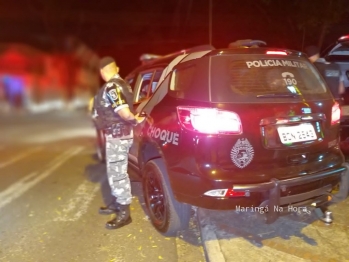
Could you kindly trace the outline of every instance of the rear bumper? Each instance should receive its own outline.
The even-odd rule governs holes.
[[[278,218],[284,206],[302,207],[309,206],[315,202],[317,206],[328,202],[333,199],[337,202],[343,200],[348,196],[349,180],[349,165],[345,162],[342,167],[335,169],[307,176],[283,180],[272,179],[270,182],[248,185],[234,185],[234,191],[255,192],[268,191],[268,199],[261,203],[260,207],[268,207],[267,218],[267,223],[272,223]],[[281,196],[281,191],[286,191],[288,187],[300,185],[311,182],[338,175],[339,173],[341,176],[341,185],[338,193],[334,195],[326,194],[332,187],[325,186],[311,191],[289,196]],[[330,195],[330,199],[326,198]]]
[[[245,192],[245,196],[241,197],[221,198],[205,196],[183,195],[183,191],[176,190],[174,193],[178,201],[205,208],[219,210],[229,210],[238,209],[241,207],[261,207],[267,217],[267,223],[273,223],[286,210],[291,210],[287,207],[308,207],[315,203],[320,206],[331,201],[336,202],[343,200],[348,196],[349,188],[349,164],[345,163],[340,167],[310,175],[284,180],[272,179],[268,182],[253,184],[236,184],[231,181],[234,191]],[[302,186],[313,183],[313,185],[307,189],[291,195],[286,194],[291,187]],[[340,188],[338,193],[333,196],[330,192],[333,186],[331,183],[323,182],[330,180],[340,182]],[[204,181],[196,180],[198,181],[185,181],[194,188],[194,183],[198,186]],[[216,184],[212,189],[227,188]]]

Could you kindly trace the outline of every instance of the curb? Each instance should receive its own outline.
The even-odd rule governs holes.
[[[222,251],[221,248],[220,244],[214,231],[210,225],[210,221],[208,217],[205,217],[201,218],[201,209],[199,208],[198,207],[197,212],[198,223],[200,231],[204,249],[206,260],[208,262],[226,262],[226,260]]]

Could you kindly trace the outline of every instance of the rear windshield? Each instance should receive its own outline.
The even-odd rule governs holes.
[[[330,55],[344,55],[349,57],[349,43],[345,45],[344,44],[335,49],[333,49],[330,53]]]
[[[266,55],[243,55],[216,56],[211,59],[211,91],[212,101],[219,102],[232,102],[238,99],[242,102],[254,100],[257,102],[262,99],[275,97],[277,101],[290,97],[297,98],[315,99],[328,98],[329,93],[322,79],[313,65],[304,58],[272,56],[266,59]]]
[[[340,61],[347,62],[349,61],[349,43],[343,43],[332,50],[326,58],[329,61],[337,61],[342,62]]]

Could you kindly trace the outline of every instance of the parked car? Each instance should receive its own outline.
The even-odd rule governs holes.
[[[339,38],[336,43],[325,55],[325,59],[330,62],[334,62],[338,64],[340,67],[344,76],[344,85],[348,90],[349,86],[349,35],[347,35]]]
[[[344,141],[349,138],[349,35],[347,35],[339,38],[335,44],[324,54],[324,57],[327,61],[336,63],[340,66],[342,74],[344,77],[344,82],[345,92],[343,96],[343,104],[341,109],[342,113],[341,122],[341,140]],[[348,141],[346,141],[342,147],[343,152],[348,155],[349,154]]]
[[[263,209],[267,223],[273,222],[290,207],[316,207],[346,198],[348,194],[349,180],[348,166],[339,147],[340,108],[315,68],[301,52],[291,50],[260,47],[256,48],[241,48],[215,49],[209,46],[202,46],[195,49],[149,60],[126,77],[134,90],[134,101],[138,111],[148,120],[135,128],[134,144],[130,150],[129,163],[141,171],[144,197],[151,221],[155,228],[165,235],[173,235],[178,231],[188,227],[192,206],[218,210],[243,210],[255,208]]]

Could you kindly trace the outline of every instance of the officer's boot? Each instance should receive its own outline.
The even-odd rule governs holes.
[[[120,205],[118,203],[114,202],[111,203],[106,206],[100,207],[99,210],[99,214],[106,215],[108,215],[119,212],[120,210]]]
[[[106,224],[106,228],[109,229],[116,229],[122,227],[131,223],[132,221],[132,219],[130,215],[130,205],[120,205],[120,210],[117,214],[116,218],[107,222]]]

